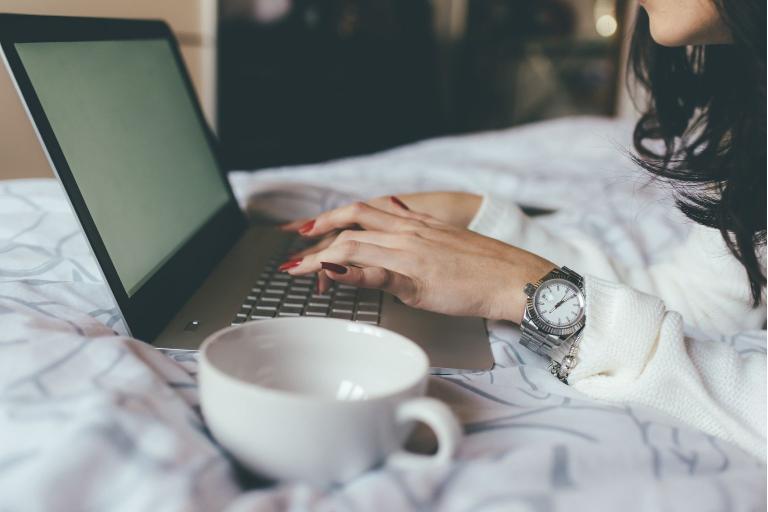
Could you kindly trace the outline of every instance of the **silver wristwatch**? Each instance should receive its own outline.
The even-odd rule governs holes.
[[[521,323],[521,334],[520,343],[534,352],[546,357],[552,361],[550,368],[557,377],[564,381],[573,365],[576,351],[585,322],[585,299],[582,276],[566,267],[561,267],[551,271],[535,283],[528,283],[524,290],[527,297],[525,309]]]

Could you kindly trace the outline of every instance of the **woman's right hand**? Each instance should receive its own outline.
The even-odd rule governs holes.
[[[388,211],[396,214],[407,211],[410,218],[431,218],[459,228],[466,228],[478,210],[482,201],[482,197],[478,195],[464,192],[429,192],[400,195],[396,196],[384,196],[368,200],[367,204],[384,211]],[[301,251],[291,255],[288,265],[295,261],[328,248],[336,238],[338,231],[333,231],[322,238],[315,244]],[[299,219],[283,225],[281,229],[285,231],[291,231],[303,234],[311,229],[312,219]],[[321,271],[318,275],[317,289],[319,293],[323,291],[330,285],[330,279]]]
[[[467,227],[478,210],[482,201],[482,196],[475,194],[463,192],[425,192],[392,196],[382,196],[366,201],[366,203],[379,209],[396,213],[402,208],[417,214],[423,214],[453,226],[463,228]],[[316,245],[293,256],[299,257],[316,252],[328,246],[335,237],[335,232],[325,238]],[[299,232],[304,225],[312,219],[299,219],[281,226],[282,230]]]

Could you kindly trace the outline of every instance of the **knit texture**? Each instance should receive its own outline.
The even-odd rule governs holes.
[[[683,331],[683,316],[669,307],[683,311],[690,325],[715,333],[759,327],[765,320],[765,311],[751,309],[745,276],[738,263],[725,252],[716,230],[695,229],[686,243],[666,260],[650,267],[626,268],[611,260],[588,240],[576,238],[564,240],[549,232],[515,206],[487,195],[469,228],[475,231],[541,255],[560,265],[565,265],[585,275],[586,311],[587,320],[576,363],[568,380],[574,388],[594,398],[616,402],[633,402],[656,408],[703,431],[738,445],[762,459],[766,460],[766,355],[760,352],[739,353],[731,346],[721,342],[686,338]]]

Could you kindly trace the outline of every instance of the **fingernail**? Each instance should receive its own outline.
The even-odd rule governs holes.
[[[410,211],[409,207],[403,202],[398,198],[394,196],[390,196],[390,201],[396,205],[406,210],[406,211]]]
[[[295,267],[299,265],[302,261],[302,259],[293,259],[295,260],[290,260],[281,264],[278,268],[278,271],[284,271]]]
[[[348,270],[345,266],[339,265],[334,263],[326,262],[321,262],[321,266],[324,270],[328,270],[340,274],[346,274]]]
[[[311,220],[302,225],[298,230],[299,234],[305,234],[312,230],[315,224],[315,220]]]

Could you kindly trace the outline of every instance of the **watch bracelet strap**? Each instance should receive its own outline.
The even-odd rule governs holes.
[[[564,339],[554,335],[547,334],[531,328],[526,325],[522,325],[521,332],[520,343],[528,349],[539,355],[552,359],[555,352],[563,345],[571,342],[581,335],[583,328]]]
[[[521,325],[521,332],[520,343],[528,349],[537,354],[548,358],[552,358],[552,353],[566,341],[558,337],[547,334],[531,328],[526,325]]]
[[[569,338],[570,345],[566,354],[560,362],[553,359],[550,360],[549,368],[551,373],[561,381],[566,384],[569,384],[568,379],[571,371],[574,367],[576,362],[576,356],[578,352],[584,330],[584,328],[582,328]]]

